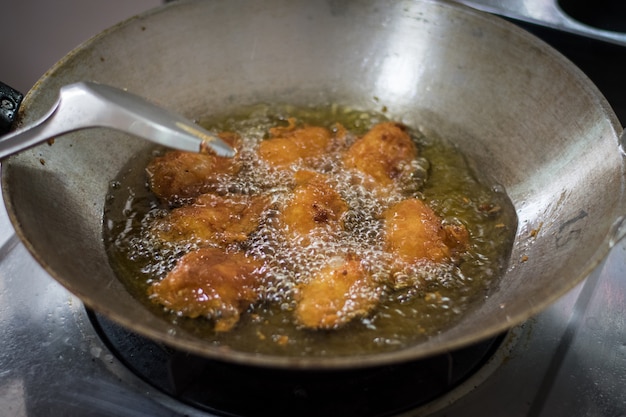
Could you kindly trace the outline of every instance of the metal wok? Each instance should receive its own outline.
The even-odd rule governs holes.
[[[311,1],[305,0],[221,1],[175,2],[117,25],[78,47],[51,69],[26,96],[20,114],[21,124],[35,120],[51,107],[61,86],[86,79],[127,89],[193,118],[259,102],[304,104],[335,102],[371,110],[386,106],[390,117],[450,139],[488,176],[504,186],[516,209],[519,223],[509,265],[497,288],[452,328],[417,345],[395,352],[359,357],[301,358],[259,355],[217,348],[154,316],[127,292],[110,268],[102,237],[103,207],[109,184],[131,157],[149,146],[145,141],[104,130],[76,132],[2,161],[2,190],[12,222],[27,248],[52,276],[92,308],[140,334],[207,357],[252,364],[300,368],[340,368],[389,363],[433,355],[493,336],[531,317],[584,279],[605,257],[612,244],[623,236],[622,217],[625,211],[625,171],[620,125],[615,115],[593,84],[571,63],[542,42],[505,21],[451,3],[432,1]]]

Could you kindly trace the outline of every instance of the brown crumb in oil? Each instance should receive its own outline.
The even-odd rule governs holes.
[[[274,339],[276,343],[277,344],[281,346],[285,346],[287,345],[289,341],[289,337],[286,335],[282,335],[278,336],[278,334]]]
[[[489,215],[494,216],[499,214],[502,210],[502,209],[499,205],[491,203],[485,203],[478,206],[479,210]]]
[[[441,302],[441,294],[437,291],[435,292],[430,292],[425,294],[424,299],[427,302]]]
[[[537,236],[543,225],[543,222],[541,222],[537,228],[532,230],[531,229],[530,236],[533,237],[533,238]]]

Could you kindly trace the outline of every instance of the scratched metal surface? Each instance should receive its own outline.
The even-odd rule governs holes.
[[[451,393],[425,407],[402,414],[406,416],[550,416],[557,415],[580,416],[619,416],[626,412],[626,324],[623,312],[626,294],[626,246],[622,243],[614,248],[605,264],[574,290],[546,311],[513,331],[502,349],[491,362],[471,379]],[[98,417],[111,416],[211,416],[174,401],[129,372],[98,338],[90,324],[81,303],[56,283],[34,262],[21,244],[12,235],[1,248],[0,277],[0,416],[33,417],[53,415]],[[4,211],[0,217],[0,230],[10,230]]]
[[[547,310],[514,330],[493,360],[467,382],[447,395],[422,408],[405,412],[402,416],[551,416],[626,416],[626,317],[626,242],[622,242],[613,249],[605,263],[586,280]],[[130,373],[99,339],[90,324],[80,302],[60,286],[40,268],[17,239],[0,202],[0,416],[33,417],[56,415],[90,417],[119,416],[205,416],[211,416],[173,400]],[[621,120],[626,120],[623,104],[611,86],[620,84],[619,65],[626,52],[613,42],[612,46],[576,37],[572,40],[553,32],[554,22],[537,25],[538,18],[512,16],[512,4],[537,5],[545,2],[472,1],[473,5],[496,12],[495,7],[501,7],[500,14],[520,20],[521,24],[558,47],[596,81],[614,106]]]

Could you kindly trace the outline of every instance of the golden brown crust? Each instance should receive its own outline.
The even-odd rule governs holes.
[[[316,259],[315,267],[297,271],[298,281],[293,283],[295,294],[288,292],[289,302],[295,303],[294,320],[302,327],[313,329],[336,329],[358,317],[367,316],[379,303],[384,290],[402,288],[394,278],[397,271],[424,262],[439,263],[455,261],[454,256],[468,247],[469,231],[461,224],[447,224],[424,202],[416,198],[407,198],[384,209],[389,203],[409,194],[404,186],[412,181],[413,167],[418,154],[416,146],[403,125],[391,122],[377,124],[355,143],[342,125],[333,130],[314,126],[298,126],[293,118],[287,125],[270,129],[270,139],[261,141],[255,152],[274,170],[279,170],[289,185],[280,188],[276,196],[270,193],[254,196],[231,194],[221,195],[209,192],[224,175],[236,178],[244,162],[195,153],[170,152],[154,160],[147,168],[152,189],[157,196],[171,205],[184,205],[170,210],[166,216],[155,221],[151,229],[152,235],[163,242],[175,242],[202,248],[183,256],[165,279],[151,287],[149,292],[154,301],[181,315],[193,318],[206,317],[215,320],[216,331],[228,331],[236,325],[242,312],[259,298],[262,263],[247,257],[242,253],[227,253],[226,249],[247,247],[245,242],[259,228],[253,239],[270,236],[285,246],[291,255],[302,249]],[[353,178],[364,179],[365,189],[357,187],[365,198],[373,198],[378,209],[367,213],[367,220],[376,224],[376,235],[382,226],[384,240],[373,245],[381,252],[380,259],[387,271],[375,281],[356,255],[335,256],[326,247],[337,247],[353,230],[345,231],[344,219],[350,208],[347,201],[355,201],[349,189],[338,186],[340,179],[353,185]],[[315,166],[316,159],[329,153],[335,158],[332,168]]]
[[[243,195],[223,196],[212,194],[203,194],[195,199],[193,204],[173,209],[166,217],[157,220],[152,227],[152,232],[160,241],[193,243],[201,245],[227,245],[232,243],[245,241],[252,232],[258,228],[263,212],[270,206],[270,200],[268,196],[247,196]]]
[[[346,259],[338,259],[327,265],[314,275],[309,282],[300,287],[297,296],[297,306],[295,312],[297,322],[304,327],[314,329],[334,329],[344,325],[356,317],[365,316],[373,310],[379,301],[380,293],[370,275],[366,272],[358,259],[350,257]]]
[[[168,151],[162,156],[154,158],[146,168],[150,189],[162,202],[173,205],[177,205],[186,200],[210,191],[218,184],[220,176],[227,175],[235,175],[240,171],[242,164],[238,156],[231,158],[225,158],[210,154],[179,151]],[[229,133],[222,133],[217,135],[233,147],[238,147],[238,139],[236,135]]]
[[[419,154],[416,146],[403,125],[394,122],[378,123],[362,137],[352,144],[343,157],[344,165],[349,169],[355,169],[367,175],[368,179],[376,186],[383,187],[391,185],[395,182],[404,181],[412,175],[413,169],[411,164]]]
[[[404,200],[389,207],[383,214],[385,225],[385,246],[387,250],[397,255],[406,262],[413,263],[423,260],[428,260],[437,263],[449,260],[453,250],[466,245],[469,238],[467,231],[463,225],[444,226],[440,217],[424,202],[415,198]]]
[[[313,158],[321,156],[330,148],[333,142],[333,135],[331,131],[323,127],[313,126],[296,127],[295,119],[290,118],[288,127],[277,127],[270,129],[270,138],[261,142],[257,151],[260,158],[274,168],[281,169],[306,158]]]
[[[203,317],[215,320],[215,331],[227,331],[236,325],[242,312],[258,299],[258,288],[261,281],[259,270],[261,263],[241,253],[228,253],[218,248],[204,248],[189,253],[181,258],[174,269],[161,281],[154,284],[148,289],[153,301],[158,303],[173,311],[191,318]]]
[[[343,229],[343,214],[348,210],[348,206],[337,191],[329,184],[326,176],[312,171],[298,171],[295,175],[296,185],[292,196],[282,209],[279,217],[280,223],[289,237],[301,237],[307,240],[307,236],[316,231],[335,232]]]

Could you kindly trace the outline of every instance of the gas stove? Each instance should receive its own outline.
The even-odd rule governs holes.
[[[269,369],[252,370],[204,360],[172,350],[132,334],[92,312],[56,282],[33,260],[15,233],[0,202],[0,416],[33,417],[56,415],[71,417],[149,416],[156,417],[260,415],[425,416],[445,417],[482,416],[626,416],[626,242],[617,243],[605,261],[588,278],[546,310],[498,338],[432,360],[333,375],[318,373],[297,374]],[[568,16],[561,4],[539,0],[511,1],[484,0],[462,2],[505,17],[553,45],[582,69],[604,93],[622,121],[626,121],[626,80],[622,70],[626,61],[626,35],[593,27]],[[437,381],[423,372],[425,368],[436,368]],[[194,382],[208,377],[215,383],[197,386]],[[331,395],[327,385],[345,390]],[[212,399],[208,404],[197,401],[199,397]],[[429,392],[437,384],[446,388]],[[399,385],[388,385],[394,379]]]

